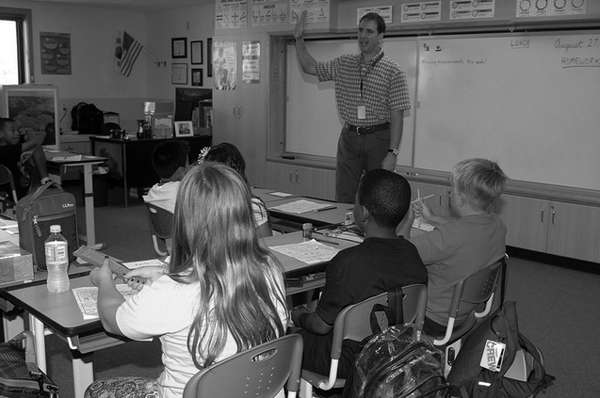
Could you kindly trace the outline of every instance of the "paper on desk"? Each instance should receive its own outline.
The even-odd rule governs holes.
[[[288,197],[293,196],[293,194],[281,192],[271,192],[268,194],[274,196],[284,198]]]
[[[273,250],[301,261],[310,265],[325,262],[330,260],[337,254],[339,250],[327,245],[320,243],[313,239],[313,240],[290,244],[270,247]]]
[[[317,210],[323,208],[330,207],[332,203],[324,203],[316,202],[304,199],[300,199],[295,201],[276,206],[269,208],[272,210],[277,210],[282,212],[299,214]]]
[[[128,268],[133,269],[150,266],[162,266],[166,263],[165,262],[159,259],[151,259],[147,260],[144,260],[128,262],[122,263]]]
[[[11,229],[17,227],[18,227],[18,222],[15,220],[0,218],[0,229]]]
[[[421,217],[416,217],[413,222],[412,227],[418,229],[428,232],[429,232],[435,229],[436,228],[432,225],[428,223]]]
[[[97,297],[98,295],[98,288],[93,286],[89,287],[81,287],[72,289],[73,294],[81,312],[84,320],[98,319]],[[133,289],[126,284],[116,284],[115,286],[118,291],[125,297],[135,294],[138,291]]]
[[[82,161],[83,159],[83,155],[79,154],[73,154],[75,155],[57,156],[52,156],[50,159],[50,161]]]

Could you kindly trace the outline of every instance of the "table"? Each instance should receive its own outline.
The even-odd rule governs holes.
[[[299,224],[301,229],[301,224],[306,223],[311,223],[316,227],[320,227],[343,224],[345,220],[346,213],[353,211],[354,204],[336,202],[300,196],[293,196],[279,200],[274,200],[266,203],[267,209],[272,217],[282,219],[291,222]],[[301,199],[333,206],[335,208],[318,211],[311,211],[303,213],[290,213],[274,209],[274,207]]]
[[[136,187],[139,193],[143,187],[149,187],[160,180],[152,168],[152,155],[155,147],[164,142],[176,140],[188,142],[190,148],[189,155],[190,164],[195,162],[202,148],[211,145],[212,135],[153,139],[139,139],[135,138],[123,139],[112,138],[108,136],[90,136],[91,154],[107,157],[112,165],[110,175],[121,181],[123,187],[124,207],[128,206],[129,187]]]
[[[69,168],[70,167],[82,167],[84,179],[84,203],[86,227],[86,233],[85,240],[88,246],[92,246],[96,245],[95,232],[94,210],[93,191],[93,183],[92,166],[101,164],[105,162],[108,158],[88,155],[81,155],[64,152],[45,151],[45,153],[48,165],[60,168],[61,167]]]

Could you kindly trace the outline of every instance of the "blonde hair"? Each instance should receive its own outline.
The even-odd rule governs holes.
[[[190,170],[182,180],[178,191],[174,216],[173,239],[173,251],[170,266],[171,278],[184,283],[199,281],[200,285],[199,308],[188,338],[188,348],[198,368],[211,365],[223,350],[229,332],[233,336],[239,352],[283,335],[285,330],[277,310],[286,308],[281,269],[275,258],[259,244],[254,225],[250,200],[251,196],[247,184],[239,174],[228,166],[211,162],[203,162]]]
[[[465,195],[466,199],[471,206],[481,210],[488,211],[492,208],[494,204],[504,191],[507,177],[497,163],[486,159],[478,158],[471,158],[459,162],[453,167],[452,176],[453,184],[457,191]]]

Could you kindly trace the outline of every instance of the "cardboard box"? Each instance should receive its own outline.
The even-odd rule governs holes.
[[[32,280],[34,273],[32,258],[32,254],[22,249],[17,245],[11,242],[3,241],[0,244],[0,283],[19,281]]]

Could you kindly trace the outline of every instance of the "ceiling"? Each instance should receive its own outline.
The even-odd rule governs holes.
[[[199,5],[211,3],[215,0],[34,0],[43,3],[66,3],[82,5],[87,5],[104,6],[143,9],[177,8],[183,6]]]

